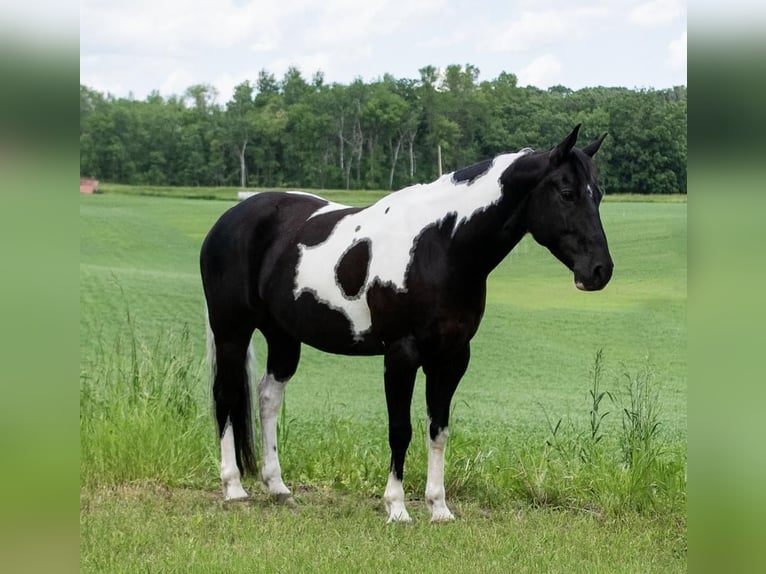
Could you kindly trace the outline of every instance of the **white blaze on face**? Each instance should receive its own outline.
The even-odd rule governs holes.
[[[294,295],[296,299],[304,292],[312,293],[317,300],[342,313],[348,318],[355,336],[360,336],[372,326],[365,295],[370,285],[377,280],[398,290],[404,290],[406,274],[416,239],[425,228],[444,219],[450,214],[457,214],[454,231],[476,214],[499,202],[503,194],[498,180],[507,167],[525,152],[497,156],[488,172],[469,185],[465,182],[454,184],[450,173],[427,185],[415,185],[393,193],[360,212],[347,215],[340,219],[327,239],[318,245],[311,246],[299,245],[299,259],[295,278]],[[370,261],[366,281],[358,295],[351,299],[345,296],[336,280],[336,266],[347,249],[362,239],[370,241]],[[310,219],[320,214],[348,207],[337,204],[327,204],[313,214]]]

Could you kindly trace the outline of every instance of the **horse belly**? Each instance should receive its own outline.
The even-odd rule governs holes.
[[[383,352],[383,344],[372,332],[369,310],[365,300],[349,301],[342,306],[333,305],[322,299],[322,293],[303,291],[295,300],[288,318],[290,329],[299,340],[322,351],[338,354],[353,355],[375,355]],[[361,332],[357,330],[360,324],[369,326]]]

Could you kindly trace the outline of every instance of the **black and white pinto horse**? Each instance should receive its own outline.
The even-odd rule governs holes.
[[[537,152],[527,149],[497,157],[443,176],[430,184],[407,187],[365,208],[348,207],[302,192],[266,192],[250,198],[227,210],[211,229],[201,249],[201,271],[207,306],[208,331],[215,409],[221,444],[221,475],[225,500],[248,497],[240,481],[243,472],[255,470],[251,428],[250,381],[251,336],[256,328],[262,332],[268,347],[266,371],[258,386],[263,484],[273,496],[286,501],[291,494],[282,479],[277,450],[277,419],[287,383],[297,370],[302,342],[329,353],[352,355],[383,355],[391,463],[384,499],[389,521],[409,521],[402,482],[406,452],[412,436],[410,406],[418,367],[425,371],[429,443],[425,498],[434,522],[454,519],[446,504],[443,473],[451,398],[469,363],[470,344],[484,312],[487,276],[528,232],[573,272],[577,289],[600,290],[610,281],[613,265],[599,213],[600,193],[592,160],[606,134],[583,149],[575,148],[580,125],[550,151]]]

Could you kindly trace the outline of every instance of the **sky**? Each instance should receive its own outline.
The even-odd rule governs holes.
[[[430,64],[440,69],[451,64],[471,64],[480,70],[479,80],[492,80],[502,72],[515,73],[521,86],[532,85],[545,89],[556,84],[575,89],[591,86],[614,86],[661,89],[686,84],[687,9],[685,1],[675,0],[186,0],[80,0],[80,82],[99,91],[142,99],[155,89],[165,96],[183,93],[191,84],[211,84],[218,90],[218,102],[228,101],[236,85],[248,79],[253,83],[263,68],[280,79],[291,65],[297,67],[308,80],[319,70],[327,83],[351,83],[356,77],[370,82],[388,73],[396,78],[420,78],[419,69]]]

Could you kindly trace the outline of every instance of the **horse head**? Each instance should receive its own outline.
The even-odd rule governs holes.
[[[523,210],[526,230],[530,232],[536,241],[547,248],[557,258],[573,272],[576,287],[581,290],[591,291],[603,289],[612,277],[613,263],[599,214],[599,207],[603,194],[597,183],[593,159],[607,134],[582,149],[575,147],[580,127],[578,124],[563,141],[549,151],[528,154],[513,164],[503,178],[503,185],[523,189]]]

